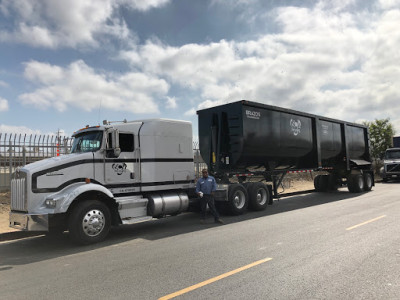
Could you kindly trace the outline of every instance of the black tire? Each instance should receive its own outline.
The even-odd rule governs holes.
[[[372,176],[370,173],[365,173],[363,174],[364,180],[364,191],[371,191],[373,185],[373,181]]]
[[[338,180],[337,176],[333,174],[329,174],[328,177],[328,191],[337,191],[338,187],[339,187]]]
[[[68,223],[69,234],[72,241],[76,242],[76,243],[85,245],[99,242],[105,239],[111,227],[111,216],[109,208],[102,202],[95,200],[89,200],[77,204],[70,213]]]
[[[251,188],[254,184],[254,182],[246,182],[241,184],[243,185],[241,186],[245,187],[245,188],[249,194]]]
[[[320,177],[317,180],[317,184],[318,188],[317,191],[320,192],[327,192],[328,190],[328,183],[329,185],[328,179],[328,175],[318,175],[316,175]],[[314,186],[315,184],[315,179],[314,181]]]
[[[317,175],[314,179],[314,186],[316,191],[319,192],[320,192],[319,182],[321,177],[321,175]]]
[[[248,206],[248,195],[247,191],[242,184],[233,184],[229,186],[227,208],[230,213],[234,215],[238,215],[243,214],[246,210]]]
[[[252,184],[248,190],[249,200],[249,207],[253,210],[258,211],[265,210],[268,205],[270,201],[270,196],[268,188],[262,183],[261,182],[257,182],[257,183]]]
[[[352,193],[359,193],[363,191],[364,189],[364,179],[362,175],[360,174],[352,174],[348,176],[347,180],[348,190]]]

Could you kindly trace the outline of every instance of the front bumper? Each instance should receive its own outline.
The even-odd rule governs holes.
[[[396,174],[387,173],[382,177],[389,179],[400,179],[400,173]]]
[[[24,213],[10,212],[9,219],[11,229],[12,228],[13,228],[26,231],[48,231],[49,229],[49,215],[47,214],[40,215],[36,214],[28,214]]]

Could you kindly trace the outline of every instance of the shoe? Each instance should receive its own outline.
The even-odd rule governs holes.
[[[222,219],[219,219],[215,220],[215,223],[218,223],[222,225],[225,225],[225,223]]]

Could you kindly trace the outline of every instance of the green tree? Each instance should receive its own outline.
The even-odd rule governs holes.
[[[388,148],[392,147],[392,139],[395,133],[393,126],[390,122],[389,118],[384,119],[377,119],[373,122],[364,122],[364,125],[368,126],[370,135],[371,155],[376,161],[384,151]]]

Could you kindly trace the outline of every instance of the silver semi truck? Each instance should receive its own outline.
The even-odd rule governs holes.
[[[196,203],[192,137],[192,127],[191,122],[160,119],[115,123],[104,122],[102,126],[86,127],[73,134],[74,140],[70,154],[52,158],[26,165],[15,172],[11,182],[11,200],[10,227],[23,230],[56,233],[68,230],[72,240],[82,244],[99,242],[105,238],[112,225],[131,224],[169,215],[175,215],[187,210],[190,203]],[[286,173],[290,171],[308,169],[324,171],[324,175],[315,176],[315,189],[321,192],[331,190],[346,184],[351,192],[370,191],[374,183],[369,152],[368,132],[365,126],[345,122],[243,100],[229,104],[199,111],[199,138],[201,155],[218,182],[218,187],[215,197],[219,207],[233,214],[241,214],[249,207],[254,210],[264,210],[274,197],[278,197],[277,188]]]
[[[383,166],[380,170],[381,176],[383,181],[386,182],[390,180],[395,180],[400,179],[400,148],[390,148],[385,151],[385,152],[383,156]]]

